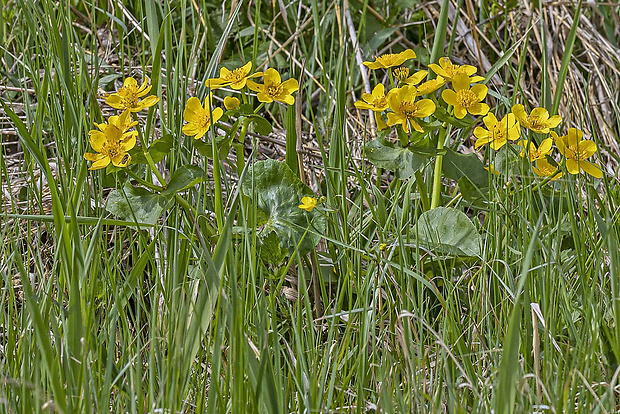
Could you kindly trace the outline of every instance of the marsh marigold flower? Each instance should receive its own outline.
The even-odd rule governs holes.
[[[398,66],[402,65],[406,61],[416,57],[415,53],[412,49],[408,49],[404,51],[396,54],[384,54],[376,57],[374,62],[367,61],[362,63],[370,69],[389,68],[394,66]]]
[[[301,203],[303,203],[298,206],[298,208],[308,211],[306,212],[311,212],[317,205],[317,199],[313,197],[310,197],[306,196],[302,198]]]
[[[137,81],[133,77],[129,77],[124,80],[123,86],[114,93],[110,94],[105,98],[105,102],[112,107],[119,110],[128,110],[132,112],[138,112],[154,105],[159,101],[159,97],[154,95],[148,96],[141,100],[141,98],[149,93],[152,86],[148,84],[148,78],[145,79],[141,86],[138,87]]]
[[[192,136],[196,139],[202,138],[213,124],[219,120],[223,115],[223,110],[218,107],[211,110],[212,100],[212,94],[210,93],[205,101],[204,108],[197,96],[189,98],[184,109],[183,118],[188,123],[182,127],[182,131],[185,135]]]
[[[455,116],[459,119],[463,119],[468,112],[473,115],[486,115],[489,110],[489,105],[480,102],[484,100],[488,92],[488,88],[484,85],[480,84],[473,85],[470,89],[470,78],[465,74],[457,74],[452,80],[452,85],[455,90],[447,89],[442,92],[442,97],[446,103],[453,105]]]
[[[361,109],[371,110],[375,112],[382,112],[388,108],[388,104],[387,99],[384,92],[384,84],[377,84],[374,88],[371,94],[367,93],[362,94],[362,100],[355,101],[354,105],[356,108]]]
[[[496,117],[493,113],[487,113],[489,114],[482,119],[487,129],[480,127],[476,127],[474,130],[474,135],[478,138],[475,144],[476,149],[488,143],[492,149],[497,150],[504,146],[507,142],[507,140],[517,140],[520,135],[520,129],[515,119],[514,114],[510,113],[503,117],[502,121],[498,121]]]
[[[530,163],[536,160],[545,158],[552,150],[553,141],[550,137],[541,142],[540,146],[537,148],[535,143],[530,141],[524,140],[519,141],[518,144],[523,147],[519,155],[523,157],[529,156]]]
[[[436,106],[432,100],[428,99],[423,99],[416,102],[417,90],[415,86],[411,85],[406,85],[401,88],[394,89],[389,92],[387,97],[389,106],[393,112],[387,114],[388,118],[387,124],[390,126],[401,124],[405,132],[409,133],[409,123],[417,132],[424,132],[421,126],[417,123],[416,118],[424,118],[429,116],[435,112]]]
[[[531,114],[527,114],[523,105],[521,104],[517,104],[512,107],[512,112],[521,126],[532,131],[543,134],[549,133],[550,129],[558,126],[562,120],[559,115],[549,116],[549,112],[545,109],[541,107],[535,108],[532,110]]]
[[[563,174],[560,172],[556,174],[557,170],[558,170],[557,166],[552,165],[548,160],[546,156],[537,160],[536,161],[535,166],[533,166],[533,170],[535,174],[541,177],[548,177],[553,175],[552,182],[562,177]]]
[[[291,94],[299,89],[299,84],[297,80],[292,78],[282,82],[280,74],[274,68],[269,68],[264,72],[263,77],[264,84],[259,84],[251,80],[248,80],[247,84],[249,88],[257,93],[257,97],[260,102],[269,103],[273,101],[281,102],[290,105],[294,105],[294,98]]]
[[[439,76],[437,78],[429,80],[417,86],[417,92],[418,96],[425,95],[435,92],[438,89],[445,85],[446,81],[443,77]]]
[[[97,153],[84,153],[84,159],[94,162],[89,169],[95,170],[107,167],[111,163],[118,167],[125,167],[131,162],[131,156],[127,153],[136,145],[136,139],[137,131],[128,131],[128,129],[135,125],[129,118],[129,110],[118,116],[109,117],[108,124],[96,124],[98,130],[93,130],[89,131],[90,142],[91,146]]]
[[[577,174],[582,170],[596,178],[602,178],[602,169],[586,160],[596,153],[597,149],[597,144],[593,141],[583,139],[583,131],[575,128],[569,128],[567,135],[560,137],[555,132],[551,131],[552,136],[560,153],[566,158],[566,168],[570,174]]]
[[[249,74],[252,67],[252,62],[248,62],[247,64],[241,67],[230,70],[224,67],[220,68],[220,74],[219,78],[210,78],[205,81],[206,85],[212,89],[216,89],[221,87],[230,86],[232,89],[239,90],[246,86],[247,80],[252,78],[261,76],[263,72],[258,72],[251,75]]]
[[[475,74],[478,68],[470,65],[456,65],[451,62],[449,58],[445,57],[439,58],[439,64],[429,64],[429,68],[430,68],[439,76],[451,81],[454,81],[454,78],[458,75],[465,75],[469,77]],[[484,77],[480,76],[474,76],[470,78],[470,83],[475,83],[484,80]]]
[[[408,84],[411,85],[416,85],[426,78],[428,72],[424,70],[421,70],[411,74],[409,69],[405,67],[399,67],[393,71],[394,75],[399,82],[400,85]]]
[[[239,108],[240,104],[240,100],[237,98],[228,96],[224,98],[224,105],[227,110],[230,110]]]

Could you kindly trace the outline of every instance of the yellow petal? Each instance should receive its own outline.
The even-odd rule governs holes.
[[[264,86],[263,84],[259,84],[252,80],[247,80],[246,84],[250,90],[251,90],[255,92],[262,92],[264,88]]]
[[[291,94],[291,93],[299,90],[299,84],[297,80],[293,78],[291,78],[281,84],[286,94]]]
[[[281,77],[279,73],[274,69],[270,68],[265,71],[265,72],[263,76],[264,83],[267,84],[281,84]]]
[[[547,124],[548,128],[554,128],[556,127],[561,123],[562,119],[559,115],[554,115],[547,120]]]
[[[478,101],[480,101],[484,100],[488,92],[488,88],[486,85],[478,84],[472,86],[471,91],[476,97]]]
[[[579,164],[576,160],[572,159],[566,159],[566,166],[569,173],[575,175],[573,174],[578,174],[580,171]]]
[[[464,108],[460,106],[454,106],[454,115],[459,119],[460,119],[464,118],[467,114],[467,110]]]
[[[91,130],[90,132],[89,130],[90,142],[91,146],[95,151],[100,152],[103,148],[107,140],[106,136],[103,132],[95,130]]]
[[[252,62],[250,61],[247,63],[241,68],[243,72],[243,76],[246,76],[251,70],[252,66]]]
[[[452,80],[452,82],[454,90],[457,91],[469,89],[470,84],[470,80],[468,76],[465,74],[457,74]],[[476,85],[472,88],[472,92],[476,93],[474,92],[473,88],[479,87],[477,88],[481,87],[485,89],[485,96],[486,94],[486,86],[482,85]],[[478,99],[481,100],[485,97],[483,95],[482,99]]]
[[[418,111],[415,117],[422,118],[429,116],[435,112],[436,106],[434,102],[432,100],[428,99],[423,99],[418,102],[417,101]]]
[[[224,98],[224,105],[227,110],[236,109],[240,106],[240,100],[237,98],[228,96]]]
[[[107,167],[108,164],[109,166],[110,160],[107,156],[103,156],[102,158],[93,163],[89,169],[90,170],[94,170],[101,169]]]
[[[125,167],[129,164],[131,160],[131,156],[127,153],[122,153],[112,158],[112,164],[118,167]]]
[[[541,142],[539,149],[539,152],[544,155],[545,155],[550,152],[553,144],[553,140],[551,138],[547,138]]]
[[[447,89],[443,91],[441,95],[443,99],[446,103],[455,107],[455,111],[456,113],[456,108],[460,105],[458,105],[456,92],[450,89]]]
[[[184,111],[183,115],[183,119],[187,122],[192,122],[196,121],[199,116],[204,110],[204,109],[200,101],[197,97],[190,97],[187,102]]]
[[[219,120],[223,115],[223,109],[219,107],[218,107],[213,110],[211,115],[212,119],[211,125],[212,124],[213,124],[219,121]]]
[[[139,103],[143,108],[147,108],[152,106],[159,102],[160,98],[154,95],[152,95],[145,98],[145,99],[140,101]]]
[[[263,92],[259,92],[257,95],[258,100],[261,102],[268,103],[273,102],[273,98],[269,95]]]
[[[130,88],[136,88],[137,90],[137,82],[133,77],[129,77],[125,79],[123,83],[123,87]]]
[[[285,103],[289,105],[293,105],[294,103],[294,97],[291,95],[280,94],[279,96],[273,98],[277,101]]]
[[[579,150],[583,155],[582,159],[588,158],[595,154],[597,150],[597,146],[595,142],[593,141],[587,140],[583,140],[579,142]]]
[[[106,158],[106,156],[102,154],[86,153],[84,153],[84,157],[87,161],[91,161],[93,162]]]
[[[597,166],[587,161],[580,161],[579,164],[580,168],[590,175],[596,178],[601,178],[603,174],[601,169]]]

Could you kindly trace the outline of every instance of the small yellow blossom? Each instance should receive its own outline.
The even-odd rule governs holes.
[[[394,66],[398,66],[402,65],[406,61],[416,57],[415,51],[408,49],[404,51],[396,54],[384,54],[376,57],[374,62],[367,61],[362,63],[368,67],[368,68],[373,70],[381,68],[389,68]]]
[[[379,250],[382,251],[387,250],[385,249],[389,246],[385,243],[381,243],[379,246]]]
[[[111,163],[118,167],[125,167],[131,162],[131,156],[127,153],[136,145],[136,139],[137,131],[133,131],[127,132],[127,130],[135,124],[130,122],[128,110],[119,116],[110,116],[108,124],[96,124],[99,130],[93,130],[89,131],[90,142],[91,146],[97,153],[84,153],[84,159],[94,162],[89,169],[95,170],[107,167]]]
[[[474,66],[468,65],[456,65],[451,62],[449,58],[445,57],[439,58],[439,65],[435,64],[429,64],[429,68],[430,68],[438,75],[448,80],[453,81],[457,75],[465,75],[469,77],[475,74],[477,70]],[[484,80],[484,77],[480,76],[474,76],[470,78],[470,83],[475,83]]]
[[[140,100],[140,98],[148,94],[152,86],[148,84],[148,78],[145,79],[142,85],[138,87],[137,81],[133,77],[129,77],[124,80],[123,85],[117,92],[110,94],[105,98],[105,102],[113,108],[121,110],[128,110],[132,112],[138,112],[154,105],[159,101],[159,97],[152,95]]]
[[[313,197],[310,197],[306,196],[302,198],[301,203],[303,203],[298,206],[298,208],[308,211],[306,212],[311,212],[317,205],[317,199]]]
[[[211,110],[212,98],[212,94],[210,92],[203,106],[198,98],[194,97],[189,98],[184,109],[183,118],[188,123],[182,127],[182,132],[188,136],[194,136],[195,139],[199,139],[203,137],[209,129],[211,125],[218,121],[223,115],[223,111],[220,107]]]
[[[252,67],[252,62],[248,62],[247,64],[241,67],[230,70],[224,67],[220,68],[220,74],[219,78],[211,78],[206,80],[206,85],[212,89],[217,89],[222,87],[229,86],[233,89],[239,90],[246,86],[246,80],[263,75],[263,73],[259,72],[249,75]]]
[[[281,102],[290,105],[294,105],[294,98],[291,94],[299,89],[299,84],[297,80],[292,78],[282,82],[280,74],[274,68],[268,68],[263,75],[264,84],[259,84],[251,80],[248,80],[247,84],[249,88],[257,93],[257,97],[260,102],[269,103],[275,101]]]
[[[556,174],[557,170],[558,170],[557,166],[552,165],[548,160],[546,156],[537,160],[535,166],[533,166],[533,170],[535,174],[541,177],[545,177],[554,176],[550,179],[553,181],[557,180],[562,177],[562,173],[560,172]]]
[[[596,178],[602,178],[602,169],[586,160],[596,153],[597,149],[596,142],[589,140],[584,140],[582,131],[575,128],[569,128],[567,135],[561,137],[553,131],[550,132],[560,152],[566,159],[566,165],[567,169],[570,174],[577,174],[582,170]]]
[[[492,149],[497,150],[504,146],[507,142],[507,140],[517,140],[520,135],[520,130],[513,113],[509,113],[499,122],[493,113],[487,113],[489,114],[482,119],[487,129],[480,127],[476,127],[474,130],[474,135],[478,138],[475,144],[476,149],[488,143],[489,143]]]
[[[539,107],[533,109],[530,115],[526,114],[523,104],[517,104],[512,107],[512,112],[521,126],[538,133],[544,134],[549,133],[550,129],[558,126],[562,120],[560,116],[556,115],[549,117],[549,113],[546,109]]]
[[[439,76],[438,77],[427,81],[417,86],[417,92],[418,96],[425,95],[435,92],[438,89],[445,85],[446,81],[443,77]]]
[[[400,85],[406,84],[415,85],[419,84],[423,80],[425,79],[428,74],[428,72],[424,70],[421,70],[411,74],[409,69],[405,67],[399,67],[393,71],[394,75],[399,82]]]
[[[382,112],[388,108],[388,104],[387,99],[384,92],[384,84],[378,84],[373,88],[372,94],[366,93],[362,94],[362,100],[357,100],[354,104],[356,108],[361,109],[371,110],[375,112]]]
[[[519,155],[522,157],[525,157],[529,155],[529,160],[532,162],[539,159],[545,158],[545,156],[551,152],[552,148],[553,142],[552,138],[547,138],[541,142],[540,146],[537,148],[534,142],[529,141],[529,146],[527,140],[521,140],[517,144],[523,147]]]
[[[489,105],[480,102],[484,100],[488,92],[488,88],[484,85],[480,84],[473,85],[470,89],[470,78],[465,74],[457,74],[452,80],[452,85],[455,90],[447,89],[442,92],[442,97],[446,103],[454,106],[454,114],[459,119],[463,119],[468,112],[473,115],[483,115],[487,114],[489,110]]]
[[[388,114],[388,119],[387,124],[390,126],[401,124],[405,132],[409,134],[409,123],[417,132],[424,132],[421,126],[416,122],[416,118],[424,118],[429,116],[435,112],[436,106],[432,100],[428,99],[423,99],[416,102],[417,90],[415,86],[411,85],[406,85],[401,88],[392,89],[387,96],[389,107],[393,112]]]
[[[239,108],[240,104],[240,100],[237,98],[228,96],[224,98],[224,105],[227,110],[230,110]]]

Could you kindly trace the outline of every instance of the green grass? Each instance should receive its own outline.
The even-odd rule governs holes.
[[[530,166],[518,162],[514,176],[490,174],[489,204],[476,206],[450,192],[455,187],[444,179],[442,201],[468,214],[483,240],[481,257],[464,259],[442,256],[418,247],[412,229],[424,209],[419,191],[432,195],[433,163],[423,167],[417,176],[401,181],[384,172],[382,180],[360,150],[371,134],[358,123],[366,117],[352,106],[364,89],[344,13],[350,11],[364,60],[410,41],[424,65],[449,49],[475,63],[478,55],[463,51],[445,11],[430,21],[417,3],[410,9],[391,1],[388,8],[365,2],[293,2],[286,10],[287,25],[279,2],[221,4],[201,1],[67,2],[4,1],[0,23],[0,71],[1,129],[19,134],[3,134],[0,154],[1,202],[0,227],[0,413],[137,412],[245,413],[332,412],[615,412],[618,408],[618,362],[620,358],[620,255],[619,192],[615,175],[605,175],[601,182],[581,173],[538,188]],[[262,212],[238,189],[235,152],[214,162],[201,155],[194,140],[182,134],[184,104],[189,96],[205,97],[204,80],[250,59],[302,78],[300,114],[273,103],[261,114],[288,129],[273,148],[293,167],[297,164],[295,127],[300,118],[305,142],[319,156],[302,158],[328,222],[317,249],[273,265],[261,261],[257,223]],[[145,142],[171,135],[173,149],[158,166],[166,178],[190,163],[206,170],[210,178],[180,193],[154,226],[137,227],[108,213],[104,208],[111,189],[121,188],[128,178],[124,172],[87,171],[88,131],[112,114],[99,95],[127,76],[149,76],[161,102],[140,116]],[[509,13],[522,11],[518,5],[478,0],[474,8],[485,36],[509,56],[486,50],[501,83],[489,83],[492,110],[502,114],[531,94],[566,117],[560,128],[581,127],[604,148],[607,144],[593,120],[562,106],[562,86],[571,83],[572,60],[585,48],[574,24],[554,72],[543,62],[537,90],[521,91],[534,83],[530,72],[534,34],[513,48],[521,38],[509,31]],[[602,17],[599,30],[613,43],[615,5],[607,3],[595,6]],[[247,166],[264,157],[265,143],[248,134]],[[473,133],[454,127],[446,146],[457,150]],[[608,131],[617,138],[620,113],[608,104]],[[147,166],[135,170],[153,184],[159,184]],[[370,73],[371,84],[382,81],[383,72]],[[584,7],[579,10],[593,20],[598,14]],[[499,19],[486,20],[497,10],[505,11]],[[384,21],[363,5],[370,4]]]

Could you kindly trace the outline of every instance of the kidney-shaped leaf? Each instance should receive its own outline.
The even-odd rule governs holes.
[[[273,230],[280,239],[281,248],[288,250],[289,254],[293,253],[299,244],[299,254],[305,254],[313,249],[321,239],[321,235],[325,233],[326,223],[325,217],[316,210],[310,212],[300,209],[301,199],[305,196],[315,196],[310,189],[300,181],[290,168],[283,163],[272,160],[265,160],[254,163],[248,170],[242,185],[243,194],[255,200],[259,209],[263,211],[268,217],[261,230],[261,236],[268,237]]]
[[[439,207],[422,213],[417,222],[413,227],[412,238],[417,239],[420,243],[434,252],[441,255],[464,256],[481,256],[481,238],[474,225],[468,217],[463,212],[453,208]]]
[[[110,194],[106,206],[106,210],[122,219],[127,221],[155,225],[161,215],[168,207],[170,203],[169,199],[163,196],[151,192],[143,188],[133,186],[127,181],[123,188],[113,190]]]
[[[162,191],[162,195],[173,195],[198,183],[203,181],[207,178],[203,169],[193,165],[186,165],[177,169],[172,175],[169,183],[166,189]]]
[[[411,177],[414,173],[426,163],[427,157],[414,153],[409,150],[393,144],[380,138],[367,143],[364,148],[366,156],[371,163],[377,167],[386,169],[395,173],[397,178],[404,179]]]

